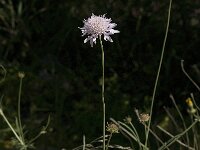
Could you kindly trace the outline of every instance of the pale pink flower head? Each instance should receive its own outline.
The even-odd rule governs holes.
[[[110,36],[110,35],[121,32],[117,30],[112,29],[118,25],[114,23],[111,23],[112,20],[105,17],[105,15],[95,16],[97,15],[91,14],[93,15],[89,18],[83,21],[84,25],[82,28],[80,28],[82,32],[82,36],[83,36],[87,35],[88,37],[84,40],[84,44],[85,43],[89,41],[90,41],[91,48],[92,46],[93,48],[93,43],[97,44],[96,43],[96,39],[102,35],[104,36],[104,40],[107,41],[113,42],[113,41]]]

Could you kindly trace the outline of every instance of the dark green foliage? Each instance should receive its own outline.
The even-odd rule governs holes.
[[[0,0],[0,63],[7,69],[7,76],[5,81],[0,84],[1,94],[4,94],[3,103],[5,111],[10,117],[14,118],[17,105],[17,97],[19,82],[17,75],[17,71],[24,71],[26,75],[23,86],[22,99],[22,123],[26,124],[26,128],[30,134],[34,134],[44,122],[48,115],[50,114],[52,118],[48,134],[43,137],[35,143],[37,149],[43,149],[50,147],[57,149],[64,147],[68,149],[82,144],[82,135],[86,134],[86,141],[90,141],[93,139],[102,135],[101,90],[100,82],[101,76],[101,54],[99,42],[92,49],[88,43],[83,43],[84,37],[81,37],[81,31],[77,28],[82,26],[82,20],[88,17],[93,13],[97,15],[105,14],[119,25],[115,28],[121,33],[113,36],[113,43],[103,42],[105,51],[105,98],[107,106],[107,118],[112,117],[121,120],[128,115],[134,115],[133,108],[136,107],[144,111],[149,111],[150,103],[164,36],[167,18],[168,1],[134,0],[106,0],[101,1],[87,0],[7,0]],[[154,112],[162,115],[153,117],[153,120],[157,121],[162,118],[163,106],[171,107],[172,103],[168,97],[171,92],[177,97],[177,104],[181,106],[185,112],[185,100],[189,95],[190,92],[194,92],[195,96],[199,96],[196,89],[192,85],[185,77],[181,70],[180,63],[181,59],[184,59],[186,68],[197,82],[200,82],[200,74],[199,69],[200,65],[199,58],[200,28],[199,11],[200,1],[183,0],[181,1],[174,1],[172,5],[172,14],[166,48],[166,52],[155,102],[156,103]],[[2,141],[0,145],[5,146],[5,141],[10,139],[11,135],[7,132],[2,131],[0,139]]]

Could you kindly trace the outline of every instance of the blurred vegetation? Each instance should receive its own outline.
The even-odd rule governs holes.
[[[105,56],[105,79],[107,110],[107,118],[112,117],[122,120],[125,116],[134,114],[133,109],[135,107],[147,112],[149,111],[150,103],[163,41],[166,24],[167,15],[168,1],[148,0],[104,0],[100,1],[88,0],[42,0],[0,0],[0,64],[6,68],[7,72],[6,80],[0,83],[0,90],[3,97],[2,103],[6,114],[11,118],[15,118],[17,105],[17,95],[19,87],[19,80],[16,73],[23,71],[26,75],[23,83],[22,98],[22,123],[25,124],[29,134],[35,134],[45,122],[49,114],[51,115],[50,131],[35,143],[37,149],[60,149],[64,147],[70,149],[82,144],[82,135],[86,134],[86,141],[90,141],[95,138],[101,136],[102,131],[101,88],[99,83],[101,78],[101,56],[100,45],[98,44],[92,49],[89,44],[83,44],[84,37],[81,37],[81,31],[77,28],[83,26],[82,20],[88,17],[93,13],[96,15],[106,14],[107,18],[112,18],[113,22],[119,24],[116,28],[121,33],[113,36],[114,43],[104,42]],[[199,98],[199,93],[181,71],[180,62],[183,58],[185,61],[185,68],[198,84],[200,81],[200,63],[199,59],[200,27],[200,1],[196,0],[183,0],[181,1],[174,1],[172,5],[172,14],[169,33],[161,76],[156,97],[155,114],[160,113],[153,118],[154,122],[158,122],[163,121],[166,114],[163,109],[163,106],[172,107],[172,103],[168,95],[172,93],[186,116],[185,100],[192,91],[196,97]],[[7,149],[12,134],[6,130],[6,125],[0,120],[1,126],[0,149]],[[3,72],[1,69],[1,74],[3,78]]]

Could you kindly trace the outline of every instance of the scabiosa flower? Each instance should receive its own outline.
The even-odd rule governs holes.
[[[90,41],[91,48],[92,46],[93,48],[93,43],[97,44],[96,43],[96,39],[102,35],[104,35],[104,40],[107,41],[113,42],[113,41],[110,36],[111,35],[115,33],[119,33],[119,31],[117,30],[112,29],[118,25],[114,23],[111,23],[112,20],[105,17],[105,15],[95,16],[97,15],[92,14],[92,16],[86,20],[83,21],[84,25],[82,28],[80,28],[82,32],[82,36],[88,35],[88,37],[84,40],[84,44],[85,43],[89,41]]]

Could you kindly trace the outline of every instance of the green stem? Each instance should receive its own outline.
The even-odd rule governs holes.
[[[112,118],[110,118],[111,121],[116,124],[119,128],[121,133],[126,135],[137,142],[138,142],[137,136],[136,138],[134,135],[121,125],[121,123],[119,123]],[[140,143],[140,144],[143,148],[144,150],[145,148],[145,145],[143,143]],[[145,149],[149,150],[148,148]]]
[[[83,135],[83,150],[87,149],[85,147],[86,144],[85,141],[85,135]]]
[[[163,145],[157,150],[162,150],[168,147],[174,143],[175,142],[186,133],[200,120],[195,120],[186,130],[179,134],[173,137],[166,142],[165,141],[164,145]]]
[[[102,36],[99,36],[100,42],[102,53],[102,97],[103,111],[103,150],[105,150],[105,123],[106,125],[105,120],[105,108],[104,93],[104,51],[102,42],[101,37]]]
[[[137,138],[138,142],[140,148],[138,149],[142,150],[140,139],[140,138],[136,129],[132,123],[131,121],[130,124],[135,133],[135,137]]]
[[[42,129],[39,134],[34,137],[33,139],[29,140],[29,144],[31,144],[43,134],[47,132],[46,131],[49,125],[50,121],[50,117],[49,115],[47,122],[47,123]]]
[[[184,67],[184,60],[181,60],[181,67],[183,72],[193,84],[198,90],[199,92],[200,90],[200,88],[196,83],[189,75],[185,70]]]
[[[106,150],[108,150],[108,148],[110,141],[112,137],[112,133],[111,133],[108,140],[106,147]]]
[[[177,105],[175,100],[172,94],[171,93],[169,97],[171,98],[171,99],[180,117],[182,121],[184,129],[188,128],[186,126],[186,124],[184,118],[180,110]],[[186,137],[187,145],[190,145],[189,137],[188,133],[186,133]]]
[[[1,67],[4,73],[4,74],[3,78],[0,80],[0,84],[5,80],[7,72],[3,65],[0,65],[0,69]]]
[[[31,144],[43,134],[41,132],[34,137],[34,138],[29,141],[29,144]]]
[[[9,122],[1,109],[0,108],[0,113],[7,124],[14,134],[15,136],[21,144],[22,145],[24,146],[25,144],[24,143],[20,138],[12,126]]]
[[[172,0],[170,0],[170,2],[168,12],[168,17],[166,29],[165,35],[164,39],[163,44],[161,55],[160,61],[157,73],[155,84],[154,86],[152,98],[150,112],[150,118],[148,124],[148,129],[146,134],[145,145],[146,146],[147,146],[148,140],[149,130],[150,128],[152,115],[154,102],[155,98],[156,91],[159,77],[160,76],[160,72],[163,60],[164,53],[165,49],[165,46],[167,38],[169,26],[170,19],[171,9]]]
[[[20,83],[18,97],[18,116],[19,130],[19,135],[24,142],[23,130],[21,120],[21,106],[20,108],[21,100],[22,86],[22,82],[23,78],[21,76],[20,79]]]

